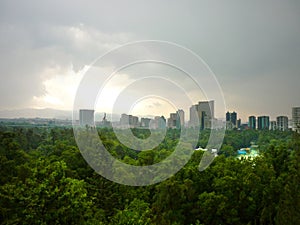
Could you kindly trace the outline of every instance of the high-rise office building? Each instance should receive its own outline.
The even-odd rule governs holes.
[[[231,113],[228,111],[226,114],[226,129],[230,129],[229,130],[233,129],[233,125],[231,121]]]
[[[228,111],[226,114],[226,122],[230,122],[231,120],[231,113]]]
[[[299,133],[300,133],[300,107],[293,107],[292,110],[292,122],[293,130]]]
[[[227,112],[226,115],[226,128],[229,129],[240,128],[242,122],[241,119],[237,119],[237,114],[234,110],[233,112]]]
[[[155,116],[153,120],[150,123],[150,127],[153,129],[165,129],[166,127],[166,120],[164,116]]]
[[[129,123],[131,126],[132,127],[138,127],[139,125],[139,118],[137,116],[129,115]]]
[[[177,114],[177,119],[176,126],[177,128],[181,128],[184,127],[185,123],[185,114],[183,110],[181,109],[180,109],[176,112]]]
[[[214,101],[212,100],[210,101],[201,101],[198,103],[199,107],[199,111],[205,112],[205,115],[212,119],[212,118],[216,118],[214,116]]]
[[[258,129],[261,130],[269,130],[270,125],[270,121],[269,116],[259,116],[258,119]]]
[[[80,109],[79,112],[79,116],[80,126],[94,126],[94,110],[86,109]]]
[[[184,127],[185,120],[184,119],[184,111],[182,109],[178,109],[176,113],[170,113],[170,118],[168,118],[168,128],[175,128],[179,129],[183,127]]]
[[[288,117],[286,116],[279,116],[276,118],[277,128],[278,130],[283,131],[287,131],[288,129]]]
[[[150,128],[150,124],[151,120],[150,118],[141,118],[141,122],[140,126],[146,128]]]
[[[241,128],[242,121],[240,120],[242,119],[238,119],[237,122],[237,128]]]
[[[241,121],[237,119],[237,114],[234,110],[233,112],[227,112],[226,115],[226,128],[228,129],[239,128],[240,126]]]
[[[124,113],[121,115],[120,122],[120,126],[123,128],[129,128],[129,115],[128,115]]]
[[[202,129],[206,129],[211,128],[211,124],[213,119],[214,119],[214,101],[212,100],[210,101],[201,101],[197,104],[190,107],[190,119],[189,123],[191,127],[199,127]]]
[[[249,119],[249,124],[248,122],[249,129],[251,129],[255,130],[256,128],[256,117],[254,116],[250,116]]]
[[[158,121],[158,129],[165,129],[167,124],[166,125],[166,120],[164,116],[161,116]]]
[[[190,108],[190,115],[189,126],[192,127],[199,126],[200,122],[199,120],[198,109],[198,105],[192,105]]]
[[[178,117],[177,113],[170,113],[170,117],[168,119],[168,128],[177,128],[177,121]]]
[[[237,113],[236,112],[232,112],[231,115],[231,121],[234,127],[237,127]]]

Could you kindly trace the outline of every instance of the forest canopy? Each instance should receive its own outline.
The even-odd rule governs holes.
[[[190,160],[182,169],[173,176],[163,182],[149,186],[137,187],[118,184],[106,179],[95,172],[86,162],[82,156],[76,144],[72,128],[56,127],[52,128],[42,127],[9,127],[2,124],[0,131],[0,224],[157,224],[161,225],[178,224],[203,224],[207,225],[228,224],[246,225],[253,224],[276,224],[293,225],[300,223],[300,135],[292,131],[284,132],[276,131],[236,130],[226,131],[224,142],[218,156],[206,170],[200,172],[198,166],[203,154],[203,151],[194,151]],[[177,145],[179,136],[179,131],[175,129],[168,130],[166,137],[158,147],[150,151],[135,151],[121,144],[116,137],[112,129],[102,128],[97,131],[103,143],[113,156],[123,162],[137,166],[152,165],[168,157]],[[243,159],[236,159],[238,149],[250,146],[253,141],[259,146],[259,156],[255,158]],[[205,147],[209,137],[209,131],[202,131],[197,146]],[[145,138],[149,135],[147,130],[132,130],[138,138]],[[129,175],[124,174],[124,180]]]

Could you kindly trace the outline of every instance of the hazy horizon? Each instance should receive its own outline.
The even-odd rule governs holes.
[[[21,109],[0,110],[0,119],[22,119],[20,118],[29,119],[39,118],[50,119],[65,119],[72,120],[73,111],[72,109],[68,110],[67,109],[63,110],[56,109],[50,108],[37,109],[31,108],[25,108]],[[121,114],[113,113],[113,114],[96,110],[95,113],[95,121],[101,121],[105,113],[107,114],[107,120],[116,122],[120,120]],[[288,115],[278,115],[273,117],[268,114],[256,114],[250,115],[246,118],[240,118],[238,113],[237,115],[241,120],[242,124],[248,123],[249,116],[253,116],[257,117],[262,116],[270,116],[270,121],[276,121],[276,116],[288,116],[289,120],[293,118]],[[153,118],[156,116],[163,116],[167,119],[169,118],[169,114],[163,115],[165,114],[139,114],[131,113],[131,115],[138,116],[140,120],[142,117],[147,118]],[[224,114],[224,117],[216,117],[216,119],[221,120],[225,122],[226,119]],[[185,123],[189,123],[188,122],[190,118],[186,115],[185,111]],[[79,111],[78,116],[79,118]],[[169,112],[172,113],[174,112]]]

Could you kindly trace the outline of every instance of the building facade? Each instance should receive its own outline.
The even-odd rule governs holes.
[[[151,121],[150,126],[151,129],[165,129],[166,127],[166,120],[164,116],[155,116],[153,120]]]
[[[270,124],[270,120],[269,116],[259,116],[258,119],[258,130],[269,130]]]
[[[226,128],[229,129],[239,128],[241,123],[241,122],[240,118],[238,121],[237,117],[237,113],[234,111],[232,112],[227,112],[226,115]]]
[[[94,126],[94,110],[86,109],[80,109],[79,112],[79,118],[80,126]]]
[[[231,113],[231,122],[233,125],[233,126],[237,128],[237,114],[235,111]]]
[[[288,117],[286,116],[278,116],[276,119],[276,121],[277,129],[281,131],[287,131],[288,129]]]
[[[183,128],[185,125],[185,114],[183,110],[181,109],[180,109],[176,112],[177,114],[177,120],[176,127],[179,128]]]
[[[211,127],[212,121],[215,117],[214,116],[214,101],[212,100],[210,101],[201,101],[197,104],[190,107],[190,117],[189,126],[192,127],[200,127],[200,129],[210,129]]]
[[[167,124],[166,125],[166,120],[164,116],[160,116],[162,117],[159,117],[158,124],[158,129],[165,129]]]
[[[300,133],[300,107],[293,107],[292,110],[292,124],[293,130],[299,133]]]
[[[141,118],[141,122],[140,126],[144,128],[150,128],[150,124],[151,120],[150,118]]]
[[[170,113],[170,117],[168,119],[168,128],[174,128],[172,129],[177,128],[177,120],[178,118],[177,113]]]
[[[231,120],[231,113],[228,111],[226,114],[226,122],[232,121]]]
[[[248,122],[249,129],[251,129],[255,130],[256,128],[256,117],[254,116],[250,116],[249,119],[249,124]]]

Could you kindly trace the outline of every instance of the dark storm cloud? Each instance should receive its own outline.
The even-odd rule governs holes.
[[[175,42],[189,48],[203,58],[215,73],[224,91],[228,108],[239,112],[245,117],[250,113],[263,113],[272,115],[281,114],[289,114],[291,106],[300,104],[298,97],[300,93],[298,86],[300,82],[300,31],[299,27],[300,15],[300,2],[289,0],[242,1],[238,0],[224,1],[143,1],[0,1],[0,42],[1,50],[0,73],[1,79],[0,108],[19,107],[25,106],[33,96],[39,96],[44,92],[42,83],[45,79],[44,69],[53,66],[69,67],[72,63],[75,69],[82,68],[85,64],[89,64],[93,59],[116,45],[125,43],[132,40],[147,39],[160,39]]]

